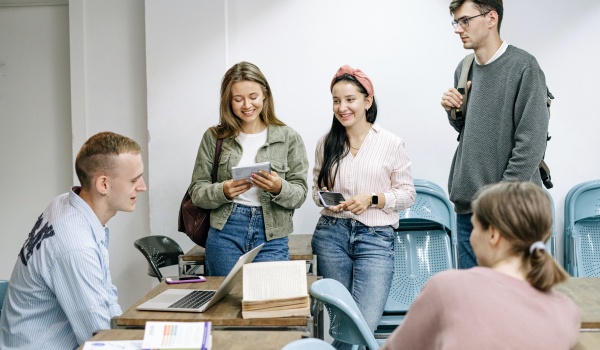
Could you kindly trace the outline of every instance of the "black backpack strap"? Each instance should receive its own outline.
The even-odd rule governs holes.
[[[539,166],[540,176],[545,187],[548,189],[554,188],[551,179],[550,169],[544,159],[545,157],[545,153]],[[551,116],[550,111],[551,104],[554,97],[547,87],[547,97],[546,101],[547,103],[547,107],[548,119]],[[551,137],[548,131],[547,135],[546,142],[550,141]]]

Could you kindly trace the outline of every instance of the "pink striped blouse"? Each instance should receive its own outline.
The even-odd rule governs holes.
[[[390,225],[397,229],[399,220],[398,211],[409,207],[413,204],[416,194],[413,184],[413,179],[410,167],[411,163],[404,150],[404,141],[397,136],[383,129],[377,123],[373,125],[355,157],[350,152],[340,162],[339,171],[335,180],[335,186],[328,191],[341,192],[346,199],[360,193],[383,193],[385,197],[385,207],[381,209],[370,207],[360,215],[356,215],[347,210],[337,213],[324,208],[320,214],[340,218],[352,218],[368,226],[381,226]],[[326,136],[322,136],[318,141],[315,153],[315,165],[313,169],[313,200],[318,206],[322,206],[317,193],[319,189],[317,182],[323,159],[323,143]]]

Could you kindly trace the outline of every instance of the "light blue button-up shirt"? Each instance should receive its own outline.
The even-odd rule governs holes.
[[[108,254],[109,230],[102,225],[90,206],[78,196],[79,188],[74,186],[70,192],[59,196],[50,204],[38,219],[19,253],[10,281],[0,320],[0,349],[74,349],[91,337],[93,332],[102,329],[109,329],[111,317],[121,315],[122,311],[117,301],[117,290],[111,280]]]

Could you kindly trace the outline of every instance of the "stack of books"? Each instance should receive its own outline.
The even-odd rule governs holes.
[[[252,318],[266,318],[300,316],[310,316],[310,298],[308,294],[306,272],[306,263],[302,261],[277,261],[273,262],[264,262],[245,264],[243,268],[243,288],[242,315],[243,319]]]

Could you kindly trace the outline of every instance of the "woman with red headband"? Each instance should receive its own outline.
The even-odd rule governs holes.
[[[317,256],[318,275],[338,280],[350,291],[369,326],[374,330],[382,314],[388,295],[393,275],[393,231],[398,225],[398,211],[410,207],[414,201],[415,193],[409,160],[405,153],[403,139],[383,129],[376,123],[377,109],[372,81],[361,70],[345,65],[340,68],[333,78],[330,86],[334,113],[331,130],[318,141],[315,153],[313,199],[317,205],[322,206],[318,191],[340,192],[345,199],[337,204],[323,209],[313,236],[312,247]],[[347,343],[333,342],[337,348],[344,348]]]

